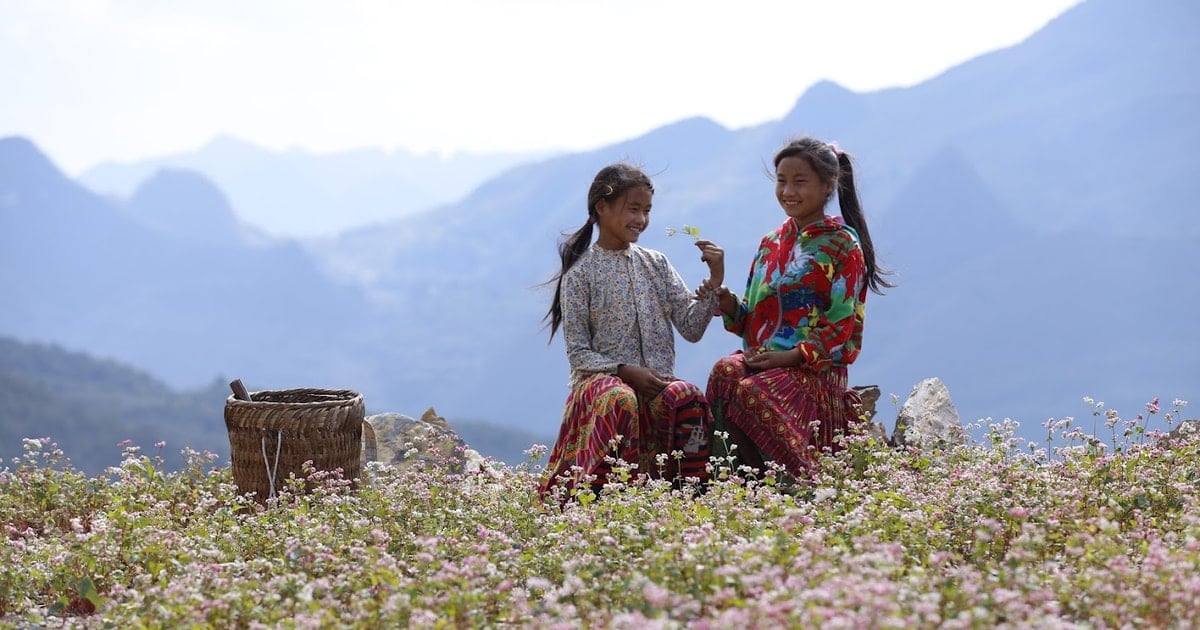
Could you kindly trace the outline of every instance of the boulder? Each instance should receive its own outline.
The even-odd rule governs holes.
[[[900,447],[909,445],[925,447],[958,445],[965,441],[965,432],[947,388],[940,379],[934,377],[925,379],[915,385],[899,413],[891,440],[893,446]]]
[[[1176,448],[1186,443],[1184,442],[1196,443],[1200,438],[1200,419],[1188,419],[1181,422],[1169,432],[1158,440],[1157,444],[1163,447],[1170,448]]]
[[[365,418],[370,430],[364,429],[362,463],[377,461],[400,468],[409,468],[420,465],[441,468],[454,473],[480,471],[484,466],[484,459],[466,444],[450,427],[446,420],[431,407],[418,420],[402,414],[389,412],[371,415]]]
[[[860,417],[866,422],[870,423],[868,432],[885,444],[888,440],[886,429],[883,423],[873,421],[877,411],[876,406],[881,394],[880,389],[877,385],[866,385],[864,386],[852,386],[853,390],[857,393],[861,400],[860,411]]]

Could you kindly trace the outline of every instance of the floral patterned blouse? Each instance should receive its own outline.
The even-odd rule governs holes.
[[[763,237],[751,268],[745,293],[733,317],[723,316],[724,328],[742,337],[744,351],[800,349],[806,365],[818,371],[832,367],[845,367],[856,359],[861,347],[867,286],[865,264],[857,233],[838,217],[827,216],[801,229],[790,218],[779,228]]]
[[[573,384],[588,375],[596,373],[615,373],[620,364],[646,366],[665,376],[673,376],[675,357],[673,324],[687,341],[699,341],[713,317],[716,306],[715,294],[698,301],[663,253],[632,244],[625,250],[608,250],[594,243],[563,276],[561,290],[564,338]]]

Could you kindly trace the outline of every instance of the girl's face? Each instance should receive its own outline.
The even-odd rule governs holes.
[[[598,202],[596,208],[600,233],[597,243],[607,249],[627,249],[631,243],[635,243],[649,225],[652,195],[650,189],[644,186],[635,186],[611,201],[605,200]]]
[[[799,226],[804,226],[823,218],[825,204],[833,189],[832,182],[822,182],[808,161],[803,156],[790,156],[781,160],[777,168],[776,193],[777,199],[787,215],[795,220]]]

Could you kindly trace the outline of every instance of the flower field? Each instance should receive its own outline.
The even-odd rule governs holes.
[[[404,470],[369,464],[356,487],[330,473],[314,471],[265,506],[238,495],[229,467],[193,451],[184,471],[165,473],[156,458],[128,445],[123,464],[94,479],[73,470],[49,440],[26,440],[26,455],[0,472],[0,627],[331,627],[860,628],[1195,627],[1200,622],[1200,432],[1182,433],[1167,444],[1133,426],[1105,443],[1068,420],[1047,422],[1045,444],[1017,441],[1011,421],[973,428],[983,436],[962,445],[895,450],[864,435],[852,437],[812,484],[795,485],[713,460],[721,479],[703,489],[642,480],[625,468],[627,482],[544,505],[537,500],[538,471],[524,465],[454,475],[435,467]],[[545,451],[535,445],[531,462]]]

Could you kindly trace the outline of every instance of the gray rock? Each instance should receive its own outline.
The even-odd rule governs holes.
[[[482,458],[467,447],[465,443],[433,409],[429,408],[419,420],[397,413],[382,413],[369,416],[365,419],[370,428],[364,427],[363,463],[377,461],[400,468],[409,468],[421,465],[442,468],[455,473],[467,471],[470,463],[476,471],[480,469]]]
[[[1188,419],[1181,422],[1157,442],[1160,446],[1168,448],[1176,448],[1181,446],[1188,442],[1195,443],[1200,440],[1200,419]]]
[[[939,446],[951,446],[965,443],[965,433],[947,388],[937,377],[925,379],[915,386],[900,410],[892,437],[892,445],[897,447],[909,445],[926,447]]]
[[[888,443],[886,428],[883,423],[873,421],[877,411],[877,402],[881,395],[878,385],[866,385],[864,386],[852,386],[861,399],[860,416],[863,420],[870,423],[869,432],[882,443]]]

